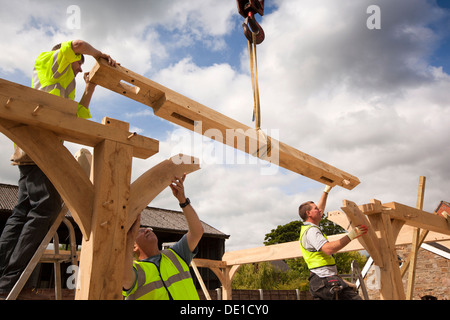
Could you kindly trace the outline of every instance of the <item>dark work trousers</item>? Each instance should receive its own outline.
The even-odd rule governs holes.
[[[18,202],[6,223],[0,239],[0,293],[8,293],[12,289],[39,246],[61,209],[62,203],[61,197],[50,181],[40,169],[37,165],[19,166],[20,177],[19,179]]]
[[[338,276],[333,276],[322,278],[311,272],[309,279],[310,292],[314,300],[362,300],[356,291],[347,284]]]

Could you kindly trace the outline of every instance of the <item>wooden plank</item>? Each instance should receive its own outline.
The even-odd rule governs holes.
[[[382,204],[387,210],[382,211],[390,215],[391,218],[400,220],[405,221],[405,225],[406,224],[416,227],[448,235],[450,235],[450,222],[444,218],[438,215],[434,215],[425,211],[394,202]]]
[[[268,137],[253,129],[218,112],[123,67],[119,66],[115,68],[111,67],[101,58],[90,72],[90,81],[139,102],[152,107],[155,115],[176,124],[209,137],[242,151],[322,183],[332,186],[338,185],[350,190],[357,186],[360,182],[358,178],[298,150],[275,139]],[[212,135],[211,131],[220,133],[220,135]]]
[[[159,146],[159,141],[138,135],[134,135],[130,132],[121,128],[112,128],[87,120],[76,117],[76,109],[77,103],[56,96],[0,79],[0,118],[14,121],[20,123],[36,126],[52,131],[62,139],[68,141],[93,147],[105,139],[122,143],[133,147],[133,156],[140,158],[145,159],[157,153]],[[39,103],[39,107],[37,110],[37,102],[33,99],[38,99]],[[72,112],[75,106],[75,113]]]
[[[127,230],[129,229],[136,219],[137,215],[141,213],[144,208],[160,193],[166,188],[167,188],[175,176],[181,177],[184,173],[188,174],[200,169],[199,160],[196,158],[180,154],[162,162],[159,164],[151,168],[132,183],[130,191],[130,208],[127,223]]]

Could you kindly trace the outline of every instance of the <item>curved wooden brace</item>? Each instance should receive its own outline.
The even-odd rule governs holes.
[[[379,247],[378,238],[372,226],[367,217],[363,214],[359,208],[353,201],[343,200],[343,206],[341,208],[346,214],[353,227],[363,224],[369,227],[368,233],[362,236],[357,239],[369,253],[373,259],[376,265],[380,267],[384,267]]]
[[[128,230],[145,207],[170,184],[175,175],[181,177],[184,173],[188,174],[200,169],[198,158],[196,158],[180,154],[158,164],[150,169],[133,182],[130,189],[130,198],[129,200],[130,206],[128,218],[127,229]]]
[[[28,154],[46,175],[56,188],[69,209],[74,219],[78,225],[84,237],[88,238],[90,233],[94,189],[92,184],[84,171],[74,157],[61,142],[61,139],[52,132],[39,128],[26,125],[8,120],[0,119],[0,131],[13,141]]]

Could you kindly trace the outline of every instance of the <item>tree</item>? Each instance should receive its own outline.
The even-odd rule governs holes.
[[[299,240],[300,230],[303,222],[299,220],[295,220],[284,225],[279,225],[276,229],[272,229],[271,232],[265,235],[264,244],[269,245],[295,241]],[[330,235],[344,233],[345,230],[328,219],[324,218],[319,224],[319,228],[328,236]]]

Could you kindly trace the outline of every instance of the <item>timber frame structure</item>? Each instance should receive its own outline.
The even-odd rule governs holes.
[[[170,184],[173,176],[196,171],[200,168],[198,159],[183,155],[177,155],[152,168],[131,183],[132,161],[134,157],[145,159],[159,152],[159,141],[129,132],[129,123],[105,117],[101,124],[75,117],[78,103],[0,79],[0,131],[22,148],[35,162],[53,183],[71,212],[83,235],[83,241],[80,259],[80,280],[75,299],[122,299],[121,288],[125,251],[126,233],[139,213],[164,189]],[[202,122],[202,134],[207,135],[209,129],[219,129],[226,138],[226,130],[234,130],[233,139],[223,142],[232,147],[322,183],[332,186],[338,185],[350,190],[359,184],[359,179],[347,173],[263,134],[158,84],[123,67],[111,68],[104,60],[100,59],[90,73],[90,81],[152,107],[155,115],[192,130],[196,130],[196,123]],[[431,231],[449,235],[450,229],[447,221],[441,217],[432,217],[423,211],[395,203],[381,205],[378,200],[360,208],[348,201],[344,201],[344,211],[354,226],[361,221],[371,224],[370,233],[358,241],[346,247],[347,251],[365,248],[374,258],[375,263],[384,269],[382,283],[392,282],[392,286],[384,285],[381,295],[387,299],[401,299],[405,296],[400,291],[393,250],[401,225],[409,223]],[[223,299],[231,299],[231,281],[240,264],[300,257],[301,253],[297,242],[226,253],[220,261],[194,259],[193,267],[210,267],[220,279],[224,290]],[[93,161],[90,178],[60,140],[65,140],[94,148]],[[377,236],[374,230],[379,230],[381,235]],[[245,141],[239,144],[236,139]]]
[[[148,170],[131,184],[131,170],[133,157],[145,159],[157,153],[159,148],[159,141],[130,133],[128,123],[105,117],[101,124],[78,118],[76,114],[77,106],[76,102],[0,79],[0,131],[22,148],[35,162],[53,183],[83,234],[82,250],[80,258],[79,285],[76,294],[76,300],[122,299],[122,284],[126,237],[127,232],[138,215],[156,196],[170,184],[174,176],[191,173],[199,169],[198,159],[189,156],[177,155]],[[90,179],[82,167],[63,144],[62,140],[94,147],[93,161]]]
[[[134,157],[145,159],[159,152],[159,141],[129,132],[129,123],[105,117],[100,124],[76,117],[77,106],[76,102],[4,80],[0,78],[0,131],[13,141],[28,154],[52,182],[79,226],[83,236],[78,287],[75,299],[121,299],[121,283],[125,252],[126,234],[139,213],[163,190],[167,187],[175,176],[193,172],[200,168],[198,159],[183,155],[177,155],[150,169],[131,184],[132,161]],[[90,72],[91,81],[152,107],[156,115],[192,130],[198,121],[202,121],[204,133],[209,129],[219,129],[225,134],[228,128],[238,134],[225,143],[243,151],[269,161],[274,160],[276,164],[315,180],[334,186],[339,185],[348,189],[354,188],[360,182],[357,178],[239,123],[221,114],[120,66],[112,68],[101,58]],[[93,160],[90,177],[61,141],[68,141],[94,148]]]

